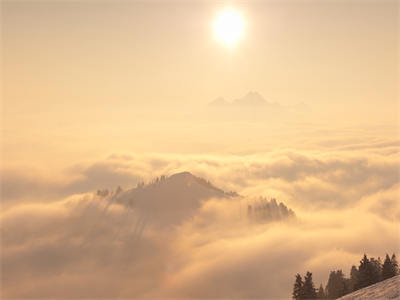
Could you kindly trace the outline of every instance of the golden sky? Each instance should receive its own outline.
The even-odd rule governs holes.
[[[225,298],[233,297],[252,298],[273,297],[284,299],[289,294],[295,273],[313,269],[317,284],[326,281],[329,270],[342,267],[345,272],[366,252],[377,257],[400,249],[398,241],[400,213],[399,202],[399,111],[398,76],[399,2],[381,0],[316,1],[34,1],[1,1],[2,111],[2,210],[0,215],[2,235],[2,266],[9,274],[1,281],[8,297],[128,297]],[[114,234],[130,229],[131,210],[114,204],[103,220],[106,202],[91,193],[98,188],[131,188],[141,181],[188,170],[227,191],[233,190],[247,197],[272,196],[292,208],[298,217],[297,223],[258,226],[237,223],[237,206],[212,200],[203,203],[193,217],[172,230],[159,231],[150,224],[138,246],[137,256],[131,257],[132,244]],[[228,47],[216,39],[213,25],[218,15],[228,6],[243,17],[243,34],[234,46]],[[266,269],[278,275],[266,285],[261,275]],[[78,245],[86,238],[92,243],[83,249]],[[213,293],[216,282],[223,282],[218,293]]]
[[[257,1],[224,3],[209,1],[54,1],[2,1],[3,99],[4,154],[12,159],[23,159],[15,154],[23,149],[42,153],[65,142],[74,145],[76,151],[91,153],[101,145],[103,140],[111,137],[126,150],[154,151],[151,145],[163,147],[162,136],[174,136],[184,128],[196,127],[196,141],[210,143],[209,130],[198,129],[198,124],[208,119],[207,104],[218,96],[230,100],[241,97],[250,91],[258,91],[266,100],[288,106],[304,102],[311,111],[303,120],[338,126],[346,124],[397,123],[398,107],[398,53],[397,49],[398,27],[398,6],[396,1]],[[245,27],[242,38],[233,49],[228,49],[216,41],[213,27],[216,17],[226,6],[233,7],[243,16]],[[281,122],[298,122],[300,118],[281,116]],[[262,130],[272,122],[268,117],[259,123]],[[165,119],[174,120],[166,133]],[[58,140],[54,146],[48,144],[50,140]],[[178,138],[191,138],[185,133]],[[181,148],[177,147],[170,151],[179,152]],[[155,125],[160,120],[163,125]]]
[[[185,104],[194,105],[207,102],[218,96],[237,97],[251,90],[256,90],[265,96],[287,104],[302,101],[322,107],[355,105],[368,108],[395,105],[397,46],[397,1],[296,1],[290,2],[252,1],[230,5],[242,13],[246,23],[246,29],[240,44],[232,51],[228,51],[215,42],[211,24],[224,5],[218,2],[202,1],[175,2],[171,1],[54,1],[2,1],[4,59],[6,108],[11,110],[34,109],[44,104],[49,109],[73,110],[77,107],[105,106],[110,109],[126,105],[140,106],[148,104]]]

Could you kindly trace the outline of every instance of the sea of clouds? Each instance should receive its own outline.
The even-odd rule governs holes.
[[[56,174],[49,168],[32,168],[17,164],[4,166],[2,174],[1,247],[1,276],[2,298],[252,298],[289,299],[296,272],[312,271],[316,285],[325,284],[330,270],[342,268],[347,275],[352,264],[357,264],[364,252],[375,257],[399,251],[400,216],[399,141],[388,138],[352,139],[348,137],[330,138],[322,140],[307,140],[300,146],[285,145],[264,151],[238,154],[141,154],[129,153],[108,155],[103,159],[79,162]],[[209,181],[228,192],[232,190],[246,197],[273,197],[295,210],[296,218],[287,222],[251,223],[239,212],[243,204],[230,199],[208,199],[200,208],[176,225],[160,228],[147,219],[143,230],[137,230],[142,218],[133,209],[95,194],[96,190],[104,188],[115,189],[119,184],[125,190],[164,174],[169,175],[186,170]]]

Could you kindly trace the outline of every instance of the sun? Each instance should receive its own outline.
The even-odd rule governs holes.
[[[240,13],[232,9],[228,8],[222,11],[217,17],[216,21],[214,23],[214,31],[217,39],[222,43],[227,46],[233,46],[239,41],[243,34],[243,30],[244,24],[243,19]]]

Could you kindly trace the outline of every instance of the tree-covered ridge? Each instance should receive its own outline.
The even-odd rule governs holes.
[[[296,274],[295,278],[295,282],[293,287],[292,298],[296,300],[309,299],[337,299],[347,294],[395,276],[399,274],[399,269],[395,254],[390,257],[387,253],[383,265],[380,258],[376,259],[372,257],[369,259],[365,253],[362,259],[361,258],[358,268],[354,264],[351,268],[350,273],[350,278],[346,278],[342,270],[336,270],[330,272],[327,284],[324,290],[322,283],[318,289],[315,288],[312,278],[312,273],[308,271],[303,280],[300,274]]]
[[[231,191],[227,192],[213,185],[210,181],[200,177],[194,175],[189,172],[180,172],[182,173],[177,173],[170,176],[163,175],[156,177],[147,183],[143,181],[138,182],[136,188],[142,189],[149,188],[155,188],[160,185],[165,184],[177,177],[185,178],[196,182],[200,185],[205,187],[218,193],[223,194],[228,197],[238,197],[239,195],[235,191]]]
[[[260,223],[284,220],[295,216],[294,211],[281,202],[277,202],[276,198],[270,198],[269,201],[266,197],[252,198],[242,196],[233,191],[226,192],[214,185],[209,181],[200,177],[195,176],[189,172],[182,172],[167,176],[163,175],[155,178],[147,183],[143,181],[138,182],[136,188],[125,190],[118,186],[115,191],[106,189],[98,190],[96,194],[100,197],[108,197],[112,198],[117,202],[136,208],[144,206],[149,207],[150,204],[155,204],[151,207],[152,213],[159,208],[164,208],[162,212],[166,215],[168,208],[177,211],[191,203],[193,204],[193,208],[198,208],[201,200],[213,198],[223,198],[240,200],[247,203],[247,216],[250,221],[256,223]],[[242,211],[242,205],[239,210]],[[173,205],[178,203],[181,205]]]
[[[248,209],[247,211],[248,217],[252,220],[257,222],[270,221],[285,219],[289,217],[294,217],[295,213],[289,208],[281,202],[279,204],[274,197],[269,202],[266,198],[260,197],[258,200],[248,205]]]

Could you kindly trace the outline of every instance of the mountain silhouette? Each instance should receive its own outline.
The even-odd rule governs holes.
[[[229,198],[239,196],[233,192],[227,193],[213,185],[204,179],[195,176],[189,172],[184,172],[171,175],[170,177],[163,176],[157,178],[147,185],[140,184],[135,188],[120,193],[117,198],[117,202],[124,204],[141,213],[151,217],[155,222],[165,224],[176,224],[182,221],[183,218],[188,217],[201,206],[202,202],[212,198]]]
[[[235,99],[231,102],[226,101],[225,99],[221,97],[217,98],[211,102],[210,101],[209,106],[216,107],[232,107],[230,108],[239,107],[258,108],[262,107],[275,108],[279,108],[282,106],[276,102],[272,102],[268,101],[261,95],[257,92],[251,91],[242,97]]]
[[[274,104],[267,101],[258,93],[256,92],[249,92],[244,96],[240,98],[234,100],[232,104],[234,105],[247,106],[261,106],[274,105]]]
[[[215,99],[209,103],[210,106],[214,106],[218,107],[219,106],[224,106],[229,105],[231,104],[222,97],[219,97]]]
[[[110,199],[130,208],[142,219],[146,219],[146,223],[150,223],[154,225],[168,226],[180,224],[184,220],[193,216],[197,210],[201,207],[204,202],[210,199],[231,199],[234,206],[236,200],[244,201],[248,206],[248,211],[247,216],[250,221],[260,223],[283,220],[290,218],[295,216],[294,212],[282,203],[278,203],[274,198],[268,200],[265,198],[249,198],[238,195],[236,192],[226,192],[204,179],[196,176],[188,172],[182,172],[167,176],[162,176],[155,179],[148,184],[141,183],[135,188],[124,191],[119,188],[116,192],[112,194]]]

